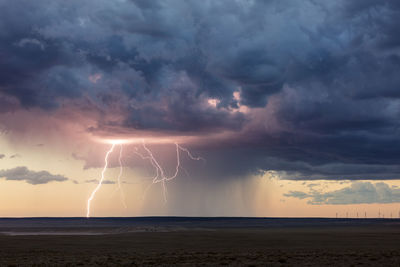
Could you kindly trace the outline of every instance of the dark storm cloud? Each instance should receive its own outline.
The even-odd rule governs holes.
[[[305,193],[300,191],[291,191],[284,196],[288,197],[292,197],[300,199],[309,199],[307,203],[316,205],[329,204],[333,205],[354,204],[388,203],[396,203],[400,202],[400,190],[394,187],[390,187],[385,183],[382,182],[374,184],[370,182],[354,182],[348,187],[342,189],[324,193],[313,191],[309,193]]]
[[[399,119],[400,103],[400,49],[400,5],[396,0],[374,1],[184,1],[71,1],[57,2],[45,0],[33,1],[0,1],[0,113],[13,112],[19,108],[39,108],[51,112],[64,104],[64,99],[77,103],[85,99],[91,105],[77,105],[85,110],[93,109],[103,114],[117,113],[122,116],[117,120],[99,119],[98,124],[88,129],[94,134],[111,129],[130,130],[137,129],[188,135],[196,135],[229,131],[237,134],[195,148],[208,159],[210,173],[219,176],[240,176],[265,170],[275,170],[282,173],[287,179],[400,179],[398,161],[400,157]],[[208,99],[218,99],[216,107],[208,104]],[[239,106],[249,108],[247,113],[238,112]],[[239,92],[241,97],[234,97],[233,92]]]
[[[69,179],[61,175],[54,175],[46,171],[32,171],[25,167],[16,167],[16,168],[5,170],[0,170],[0,178],[4,178],[6,180],[20,181],[24,181],[28,183],[33,185],[44,184],[54,181],[56,181],[60,182],[68,180]]]

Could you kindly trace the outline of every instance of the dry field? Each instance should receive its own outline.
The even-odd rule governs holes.
[[[149,266],[153,265],[172,266],[176,265],[185,266],[223,265],[236,266],[400,266],[400,228],[396,225],[384,225],[380,226],[346,227],[326,227],[318,229],[309,227],[263,229],[245,228],[184,230],[152,232],[143,232],[101,235],[20,235],[16,236],[0,235],[0,266],[138,266]]]

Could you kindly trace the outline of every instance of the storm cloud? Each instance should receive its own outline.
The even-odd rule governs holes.
[[[308,204],[318,205],[329,204],[333,205],[354,204],[388,203],[400,203],[400,189],[393,187],[391,187],[385,183],[381,182],[374,184],[370,182],[354,182],[348,187],[342,189],[329,192],[319,192],[314,190],[309,193],[298,191],[291,191],[284,196],[288,197],[292,197],[300,199],[309,199]]]
[[[93,183],[98,184],[99,182],[99,180],[97,179],[92,179],[88,180],[85,180],[85,183]],[[115,181],[108,180],[104,180],[103,179],[102,184],[115,184]]]
[[[75,0],[59,2],[40,0],[34,2],[25,0],[0,1],[0,114],[12,113],[18,110],[40,110],[50,116],[58,109],[69,108],[95,120],[95,125],[86,125],[86,131],[93,135],[128,133],[144,131],[156,134],[194,136],[201,140],[191,145],[208,161],[209,176],[218,177],[245,176],[271,170],[278,172],[285,179],[364,179],[400,179],[400,137],[399,133],[400,97],[400,34],[400,5],[396,0],[373,1],[231,1],[79,1]],[[7,128],[7,122],[0,122]]]
[[[25,167],[19,166],[21,167],[16,167],[12,169],[2,170],[0,170],[0,178],[4,178],[5,180],[20,181],[24,181],[30,184],[35,185],[42,184],[46,184],[53,181],[62,182],[67,180],[69,179],[61,175],[54,175],[46,171],[32,171]]]

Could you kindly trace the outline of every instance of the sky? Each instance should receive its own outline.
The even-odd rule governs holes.
[[[37,0],[0,1],[0,216],[86,216],[89,198],[94,193],[90,208],[91,216],[137,216],[160,215],[199,216],[245,216],[400,217],[400,74],[400,2],[393,0],[316,1],[312,0],[256,0],[186,1],[105,0],[69,1]]]

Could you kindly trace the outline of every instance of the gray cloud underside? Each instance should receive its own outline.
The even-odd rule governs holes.
[[[0,113],[11,112],[20,109],[39,108],[50,113],[57,108],[67,99],[83,110],[95,110],[103,114],[117,113],[124,115],[117,121],[103,116],[90,131],[94,133],[116,129],[130,130],[137,129],[184,134],[214,133],[222,131],[232,131],[237,133],[236,137],[199,147],[198,151],[212,160],[210,168],[215,176],[239,176],[266,170],[282,171],[286,179],[398,179],[400,151],[399,117],[400,113],[400,33],[400,3],[396,0],[368,1],[363,0],[345,1],[166,1],[54,1],[0,0]],[[256,117],[234,111],[239,105],[261,109]],[[216,108],[205,105],[208,98],[217,98],[220,102]],[[241,93],[240,101],[232,96],[235,90]],[[98,80],[88,79],[100,75]]]
[[[100,181],[96,179],[93,179],[89,180],[85,180],[85,183],[93,183],[98,184],[99,182]],[[114,181],[108,180],[104,180],[103,179],[102,184],[113,184],[117,183]]]
[[[20,181],[24,181],[30,184],[35,185],[42,184],[46,184],[53,181],[62,182],[67,180],[69,179],[61,175],[54,175],[46,171],[32,171],[25,167],[16,167],[16,168],[5,170],[0,170],[0,178],[4,178],[5,180]]]
[[[300,199],[309,199],[307,203],[315,205],[329,204],[333,205],[354,204],[388,203],[400,203],[400,189],[393,187],[389,187],[386,183],[380,182],[374,184],[370,182],[354,182],[348,187],[339,190],[328,192],[319,192],[315,190],[311,190],[311,192],[307,193],[299,191],[291,191],[284,195],[287,197],[292,197]]]

